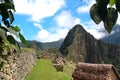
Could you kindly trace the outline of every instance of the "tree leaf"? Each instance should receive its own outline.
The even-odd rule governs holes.
[[[11,25],[14,20],[14,17],[12,11],[8,11],[8,13],[10,20]]]
[[[3,11],[2,9],[1,15],[2,17],[2,21],[6,21],[6,20],[9,16],[8,12],[5,8]]]
[[[99,15],[101,19],[101,20],[105,21],[107,14],[107,6],[105,6],[100,4],[99,3],[97,8],[99,8],[97,10]]]
[[[110,33],[112,30],[118,18],[118,14],[116,9],[114,8],[108,8],[108,14],[106,20],[104,22],[105,29]]]
[[[107,6],[109,2],[109,0],[96,0],[97,4],[98,4],[102,5]]]
[[[20,39],[23,44],[27,45],[27,42],[21,33],[19,33],[19,35]]]
[[[8,35],[7,38],[7,39],[10,43],[15,45],[15,40],[13,36],[12,35]]]
[[[90,16],[95,23],[98,24],[102,21],[100,17],[97,9],[98,5],[96,4],[94,4],[90,9]]]
[[[9,28],[10,26],[9,21],[7,20],[3,22],[5,23],[4,24]]]
[[[19,34],[10,27],[8,29],[9,32],[15,35],[15,36],[19,38]]]
[[[90,16],[95,23],[98,24],[102,21],[99,14],[97,9],[98,5],[96,4],[95,4],[90,8]]]
[[[120,13],[120,0],[116,0],[116,8],[119,13]]]
[[[15,11],[15,8],[13,4],[9,3],[6,3],[4,4],[7,9],[11,9]]]
[[[6,6],[8,9],[12,9],[15,10],[15,8],[13,0],[4,0],[4,2]]]
[[[110,0],[109,4],[111,5],[109,6],[113,6],[115,4],[115,0]]]
[[[3,9],[11,9],[15,11],[15,9],[14,4],[10,3],[2,3],[1,5],[0,3],[0,8],[1,6],[0,10]]]
[[[15,27],[11,27],[14,31],[19,32],[20,32],[20,30],[18,26],[13,26]]]
[[[7,3],[11,3],[14,4],[13,0],[3,0]]]

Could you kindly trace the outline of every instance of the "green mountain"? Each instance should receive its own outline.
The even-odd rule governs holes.
[[[85,31],[85,30],[81,25],[77,25],[73,27],[68,33],[68,34],[65,39],[59,50],[60,50],[61,54],[62,54],[69,60],[71,60],[75,62],[79,62],[94,63],[101,63],[112,64],[116,67],[119,72],[120,72],[120,46],[118,45],[111,44],[107,44],[102,41],[95,39],[92,35]]]
[[[60,40],[52,42],[48,42],[44,43],[35,41],[27,41],[29,45],[36,45],[39,49],[43,50],[51,48],[55,48],[59,49],[64,40],[65,39],[60,39]]]

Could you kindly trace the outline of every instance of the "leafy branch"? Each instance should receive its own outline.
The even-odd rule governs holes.
[[[110,33],[112,30],[114,26],[115,25],[118,18],[118,13],[120,13],[120,0],[96,0],[96,3],[92,5],[91,9],[90,10],[90,15],[93,21],[97,24],[98,24],[102,21],[103,21],[105,29]],[[113,7],[115,4],[115,8]]]
[[[12,24],[14,20],[14,16],[13,13],[15,12],[15,8],[13,0],[0,0],[0,14],[2,18],[1,17],[0,28],[0,49],[2,50],[1,53],[6,47],[10,50],[11,49],[11,45],[12,45],[16,46],[14,47],[17,52],[20,52],[20,47],[18,43],[18,41],[13,37],[15,36],[21,40],[21,42],[25,44],[26,46],[27,44],[27,43],[25,39],[21,33],[19,32],[21,31],[18,26],[13,26]]]
[[[15,8],[13,0],[0,0],[0,13],[1,17],[0,28],[0,66],[3,64],[4,60],[2,59],[3,57],[8,55],[8,53],[10,53],[12,49],[18,52],[19,54],[20,52],[20,47],[18,41],[13,37],[15,36],[20,39],[23,44],[27,45],[27,43],[25,39],[21,33],[20,34],[20,30],[18,26],[13,26],[12,24],[14,20],[14,16],[13,13],[15,12]]]

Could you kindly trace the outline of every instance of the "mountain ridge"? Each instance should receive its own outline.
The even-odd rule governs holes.
[[[115,68],[116,66],[118,70],[120,73],[120,47],[119,45],[111,44],[104,43],[103,41],[95,39],[90,33],[86,32],[84,28],[83,29],[82,25],[75,25],[68,33],[68,34],[65,39],[59,50],[60,50],[61,54],[62,54],[69,60],[71,60],[75,62],[79,62],[94,63],[101,63],[110,64],[114,64]]]
[[[115,27],[114,27],[112,32],[110,33],[112,34],[108,34],[104,37],[100,39],[98,39],[106,43],[115,44],[120,44],[120,35],[119,37],[120,31],[120,25],[116,24]],[[40,48],[38,49],[45,50],[43,49],[48,49],[53,47],[59,49],[64,40],[65,39],[59,39],[61,40],[50,42],[41,42],[33,40],[28,40],[28,43],[34,42],[37,46],[38,47]],[[106,35],[106,31],[103,30],[102,33],[103,31]],[[81,30],[83,30],[82,28]],[[91,35],[91,34],[90,33],[90,35]]]
[[[105,41],[103,42],[107,43],[118,44],[120,44],[120,25],[116,24],[113,29],[111,33],[111,34],[106,35],[106,36],[99,40]]]
[[[29,40],[27,41],[29,45],[34,45],[38,47],[39,49],[43,50],[51,48],[55,48],[59,49],[64,40],[65,39],[59,39],[61,40],[50,42],[40,42],[33,40]]]

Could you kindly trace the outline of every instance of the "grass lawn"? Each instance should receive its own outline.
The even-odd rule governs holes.
[[[69,80],[69,79],[65,73],[63,72],[57,72],[56,70],[52,65],[51,61],[50,60],[40,59],[39,60],[38,59],[35,67],[33,67],[33,68],[29,74],[26,78],[25,80]]]
[[[58,74],[60,78],[60,80],[70,80],[64,72],[58,72]]]

